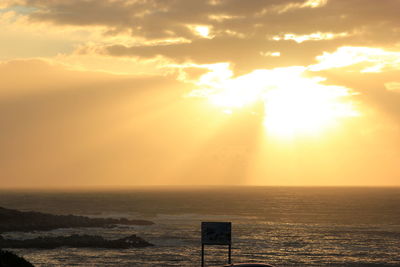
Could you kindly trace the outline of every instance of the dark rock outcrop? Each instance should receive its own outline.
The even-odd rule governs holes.
[[[34,267],[34,266],[23,258],[11,252],[0,250],[0,267]]]
[[[83,216],[67,215],[55,215],[38,212],[24,212],[0,207],[0,232],[21,231],[27,232],[30,231],[46,231],[61,228],[90,227],[111,227],[119,224],[126,225],[149,225],[154,224],[153,222],[144,220],[129,220],[125,218],[116,219],[110,218],[91,218]]]
[[[135,248],[152,246],[154,245],[139,237],[135,235],[132,235],[124,238],[112,240],[107,240],[100,236],[82,235],[71,235],[69,236],[47,237],[41,237],[30,239],[23,240],[3,239],[5,238],[0,239],[0,248],[29,248],[48,249],[52,249],[61,247],[86,248],[101,248],[118,249]]]

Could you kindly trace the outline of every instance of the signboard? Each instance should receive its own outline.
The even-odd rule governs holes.
[[[202,238],[202,244],[205,245],[231,245],[231,222],[202,222],[201,226]]]

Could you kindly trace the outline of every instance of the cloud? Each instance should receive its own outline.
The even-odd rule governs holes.
[[[386,85],[385,86],[387,90],[393,91],[400,92],[400,82],[389,82],[384,84]]]
[[[315,62],[315,57],[319,55],[329,47],[331,50],[335,49],[339,41],[326,41],[325,46],[321,46],[321,43],[311,42],[305,42],[299,45],[295,42],[277,41],[273,41],[257,38],[250,41],[246,39],[238,39],[227,35],[226,37],[215,37],[210,43],[208,39],[201,39],[195,40],[190,43],[148,46],[134,46],[114,45],[97,48],[102,54],[117,57],[137,57],[147,59],[161,56],[178,63],[182,63],[191,62],[199,64],[211,64],[221,62],[231,62],[235,69],[235,72],[239,74],[258,69],[302,65],[309,65]],[[267,61],[263,53],[266,50],[281,54],[280,57],[270,57]]]
[[[305,35],[299,35],[287,33],[282,36],[275,36],[271,39],[278,41],[281,40],[293,40],[298,43],[301,43],[307,41],[308,41],[331,40],[332,39],[344,37],[348,36],[348,33],[345,32],[336,34],[332,33],[325,33],[318,32],[314,33]]]
[[[304,2],[291,2],[291,3],[274,6],[271,11],[279,13],[283,13],[298,9],[305,8],[316,8],[324,6],[327,4],[328,0],[308,0]],[[264,13],[268,12],[268,9],[263,9]]]
[[[381,118],[388,119],[392,121],[394,127],[400,127],[400,96],[397,91],[397,86],[400,81],[400,52],[396,51],[390,51],[380,48],[358,47],[342,47],[331,53],[325,53],[318,57],[318,64],[309,66],[310,71],[327,78],[326,84],[342,85],[352,89],[359,93],[357,97],[359,101],[363,104],[367,113],[370,112],[380,114]]]
[[[353,0],[349,1],[331,0],[295,0],[219,1],[215,2],[178,0],[172,1],[145,1],[95,0],[81,1],[77,0],[65,1],[31,0],[18,3],[33,9],[28,15],[31,23],[45,22],[60,26],[86,27],[90,29],[100,27],[106,43],[99,38],[94,39],[91,46],[103,47],[109,56],[132,56],[146,58],[161,55],[177,61],[191,60],[195,63],[204,64],[223,62],[230,62],[243,71],[259,68],[263,64],[267,67],[272,66],[305,65],[313,61],[316,55],[334,50],[339,47],[348,45],[357,46],[386,47],[394,45],[400,37],[400,24],[397,11],[400,6],[397,0],[387,0],[378,4],[373,0]],[[266,61],[261,54],[265,51],[274,51],[282,53],[279,60]],[[306,40],[313,40],[313,44],[304,44]],[[281,41],[273,40],[277,35]]]
[[[335,68],[340,68],[357,65],[359,67],[363,67],[358,70],[364,72],[379,72],[388,71],[396,69],[400,69],[400,52],[394,51],[387,51],[381,48],[359,47],[341,47],[332,53],[325,52],[316,58],[319,63],[309,67],[313,70],[323,70]]]
[[[263,118],[246,111],[240,115],[223,113],[202,98],[181,97],[193,90],[193,83],[213,86],[216,81],[239,84],[243,87],[257,78],[260,86],[268,84],[264,79],[274,80],[276,68],[299,69],[310,77],[322,77],[318,84],[328,89],[345,88],[358,93],[347,96],[363,108],[361,117],[348,124],[331,144],[314,149],[307,145],[298,150],[312,167],[324,160],[327,169],[349,178],[364,172],[365,165],[386,164],[383,159],[376,160],[370,150],[384,155],[386,150],[397,156],[390,157],[387,170],[398,170],[398,138],[400,117],[399,60],[400,21],[398,17],[399,0],[351,0],[223,0],[201,1],[173,0],[160,1],[150,0],[3,0],[0,4],[0,41],[2,45],[0,58],[8,60],[0,63],[0,155],[1,183],[11,181],[24,185],[47,184],[50,180],[57,184],[90,184],[113,183],[127,184],[154,183],[193,183],[242,182],[255,151],[264,149],[265,154],[260,156],[261,177],[276,175],[275,184],[294,176],[287,172],[287,157],[279,155],[293,153],[268,140],[263,148],[258,142]],[[298,166],[298,170],[306,176],[309,169]],[[336,161],[344,155],[351,155],[340,162],[344,168]],[[267,157],[274,164],[263,164]],[[333,151],[329,156],[321,157],[327,151]],[[355,167],[348,162],[358,159]],[[350,175],[344,169],[355,170]],[[282,80],[287,81],[289,76],[283,75]],[[388,178],[388,184],[397,182]],[[191,175],[198,178],[186,180]],[[209,166],[209,173],[202,167]],[[206,91],[194,91],[204,95]]]
[[[124,80],[124,77],[164,77],[160,75],[149,75],[149,73],[140,75],[138,71],[135,75],[113,75],[108,72],[104,72],[88,71],[87,68],[77,68],[78,64],[67,58],[62,58],[59,60],[29,59],[12,60],[0,62],[0,72],[2,76],[0,83],[0,99],[19,97],[26,95],[34,95],[36,94],[56,92],[60,90],[77,90],[80,88],[99,86],[103,83],[107,84],[113,81]],[[68,60],[70,60],[74,64],[68,64]]]
[[[0,4],[0,9],[4,9],[9,8],[13,6],[19,5],[23,5],[25,4],[26,6],[26,1],[22,0],[3,0]]]

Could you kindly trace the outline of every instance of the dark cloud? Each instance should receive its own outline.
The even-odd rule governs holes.
[[[104,50],[110,55],[123,56],[153,57],[158,54],[178,61],[191,60],[200,63],[211,63],[228,60],[244,70],[253,68],[286,65],[306,64],[323,51],[331,51],[340,46],[347,45],[392,47],[400,37],[400,21],[398,17],[400,2],[396,0],[387,0],[378,2],[374,0],[328,0],[327,4],[316,8],[302,7],[307,1],[293,0],[256,0],[252,1],[230,0],[219,1],[215,6],[206,1],[171,0],[163,1],[148,0],[126,1],[96,0],[81,1],[77,0],[63,1],[51,0],[32,0],[24,2],[26,6],[34,7],[35,11],[30,14],[31,19],[37,21],[46,21],[62,25],[78,25],[83,26],[102,25],[109,29],[107,34],[116,34],[120,32],[130,32],[131,38],[140,37],[149,40],[156,40],[172,38],[185,38],[191,43],[179,44],[125,47],[117,42]],[[290,33],[301,35],[311,34],[317,32],[348,33],[349,37],[326,41],[307,41],[301,44],[289,40],[277,42],[270,39],[274,36]],[[208,39],[202,38],[188,28],[188,25],[211,25],[211,35],[216,37]],[[280,51],[283,57],[276,59],[264,58],[259,54],[268,50]],[[295,6],[285,11],[284,6]],[[216,19],[220,15],[220,20]]]
[[[125,57],[130,56],[145,58],[152,58],[160,55],[181,63],[188,61],[193,61],[200,64],[204,64],[222,62],[229,62],[233,63],[236,74],[248,72],[258,68],[269,68],[299,65],[308,65],[316,62],[315,57],[322,54],[325,51],[333,52],[337,47],[346,43],[346,40],[328,40],[317,42],[306,42],[299,44],[294,41],[271,41],[263,39],[255,39],[250,40],[242,39],[237,39],[233,37],[216,37],[211,41],[207,39],[199,39],[195,40],[191,43],[175,44],[159,46],[135,46],[129,47],[122,45],[113,45],[102,48],[102,52],[108,55]],[[272,52],[279,51],[280,57],[262,56],[262,52]]]
[[[361,68],[363,64],[319,72],[317,74],[327,78],[326,83],[332,85],[338,85],[350,88],[359,95],[353,96],[354,101],[361,103],[365,107],[374,111],[394,122],[395,127],[400,126],[400,92],[388,90],[385,85],[386,84],[392,82],[400,82],[400,71],[396,70],[373,73],[365,73],[354,70]],[[382,123],[382,121],[378,119],[377,123]]]

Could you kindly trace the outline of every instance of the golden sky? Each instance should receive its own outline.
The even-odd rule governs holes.
[[[54,187],[215,184],[232,185],[317,185],[400,186],[400,0],[211,0],[207,1],[185,0],[0,0],[0,187]]]

